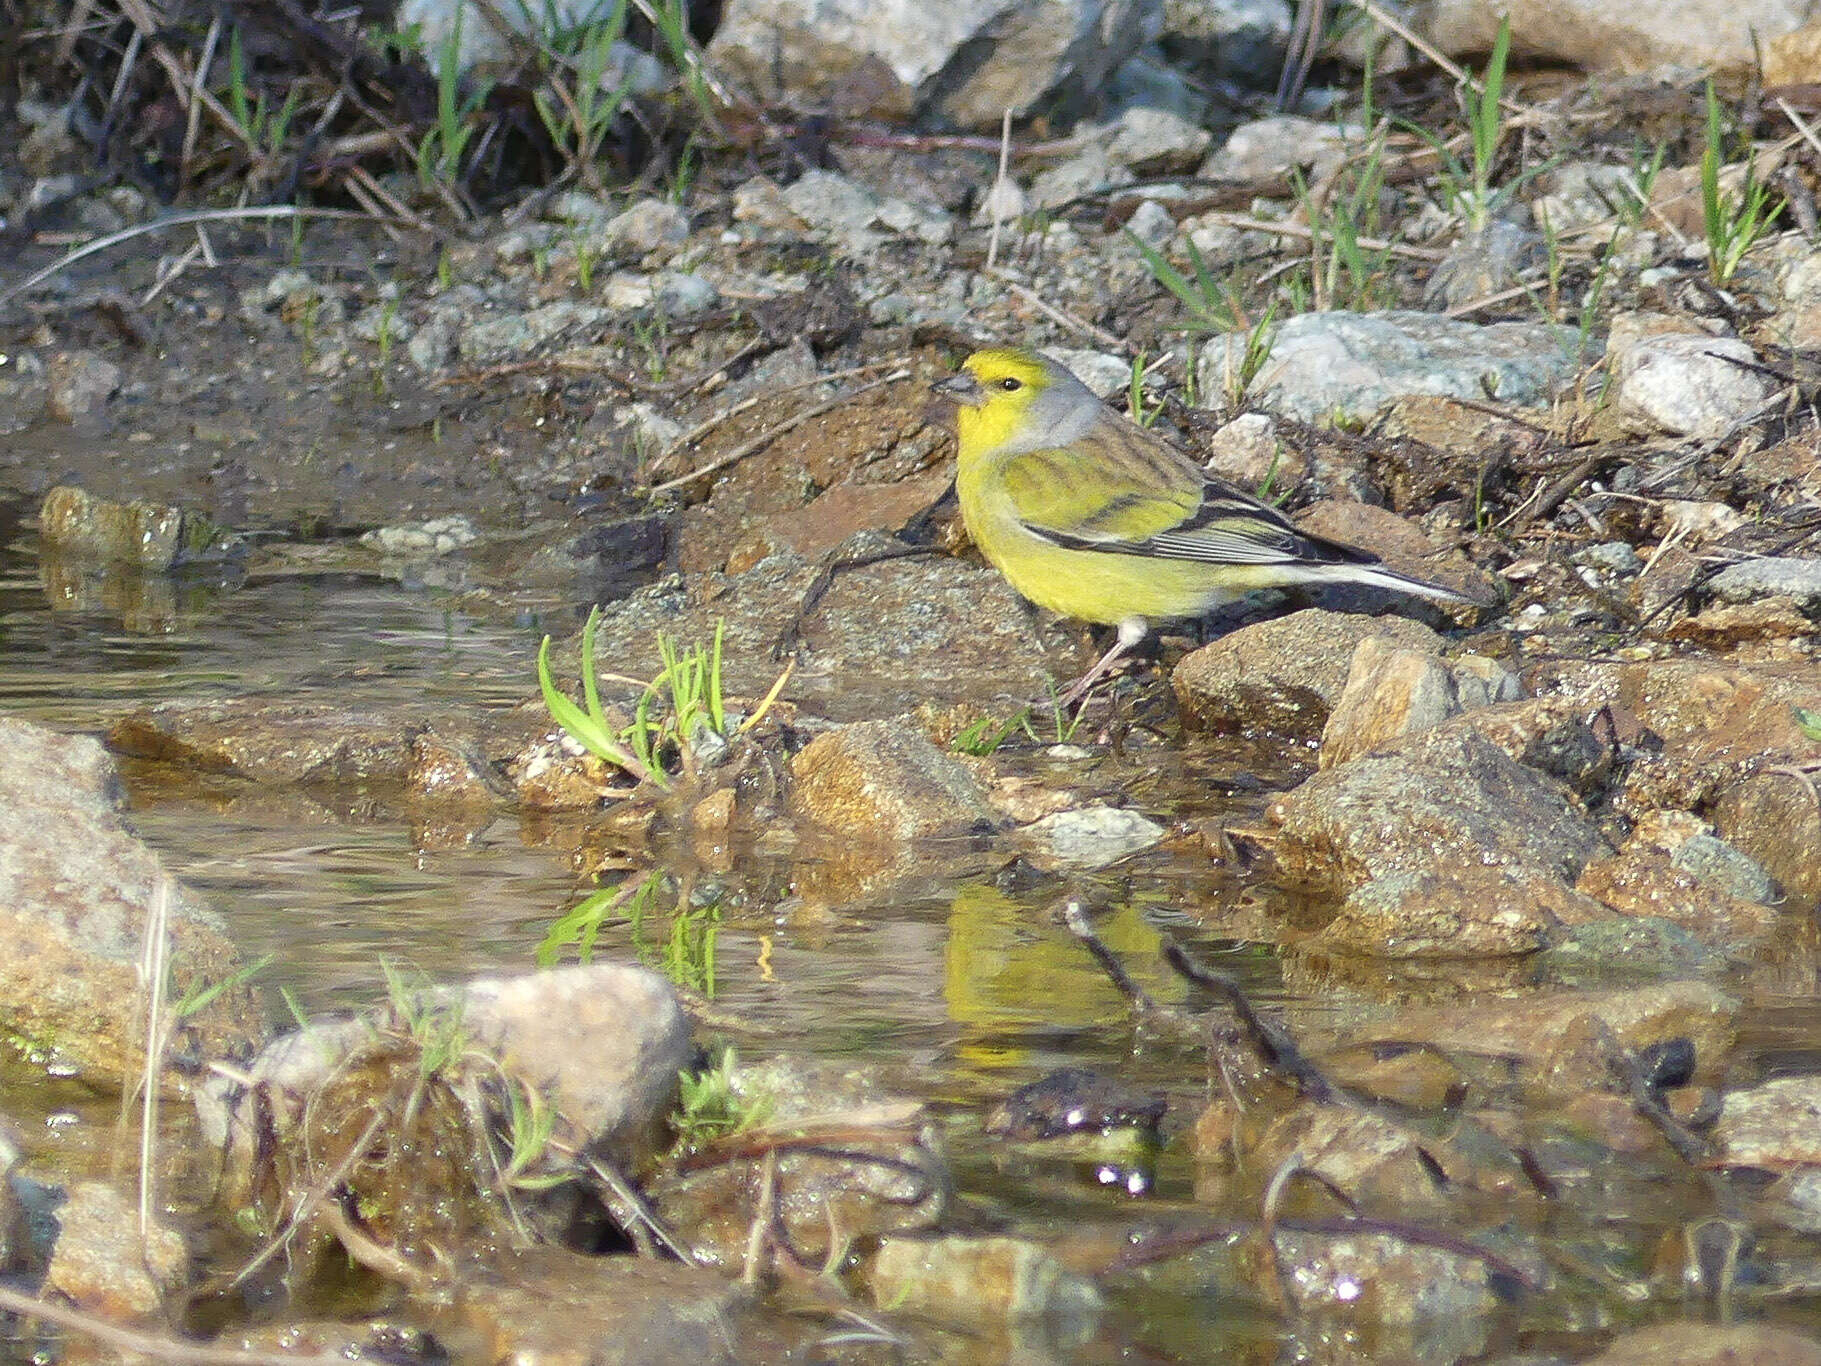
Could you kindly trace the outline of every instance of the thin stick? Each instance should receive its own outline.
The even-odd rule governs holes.
[[[347,1366],[348,1358],[338,1354],[304,1355],[288,1352],[258,1352],[215,1347],[190,1340],[156,1336],[119,1325],[67,1305],[58,1304],[0,1285],[0,1310],[49,1322],[84,1334],[126,1353],[132,1353],[190,1366]]]
[[[51,278],[82,259],[148,233],[199,223],[245,221],[312,217],[376,222],[375,216],[349,210],[281,205],[182,211],[128,227],[92,240],[66,253],[56,261],[0,292],[0,306],[8,303],[18,296]]]
[[[169,946],[168,937],[170,878],[161,876],[148,917],[140,969],[147,992],[147,1010],[141,1120],[138,1216],[140,1238],[144,1240],[150,1235],[155,1191],[155,1142],[159,1067],[164,1044],[163,1017]]]
[[[222,14],[218,10],[212,19],[194,77],[179,165],[180,185],[187,187],[190,179],[191,164],[199,131],[202,109],[201,101],[196,97],[196,90],[203,86],[214,57],[219,40],[222,24]],[[242,130],[243,140],[250,146],[252,141],[250,130]]]
[[[1247,215],[1217,211],[1204,214],[1203,218],[1244,231],[1254,231],[1303,239],[1313,239],[1315,231],[1306,225],[1258,219]],[[1359,237],[1357,241],[1359,246],[1367,250],[1382,251],[1411,260],[1433,262],[1443,260],[1447,253],[1439,249],[1413,247],[1406,244],[1375,238]]]
[[[1003,110],[998,169],[991,197],[993,212],[986,267],[989,272],[995,268],[1002,223],[1000,187],[1006,183],[1009,158],[1012,109],[1008,106]]]
[[[388,1112],[381,1108],[374,1115],[359,1137],[328,1175],[313,1186],[295,1212],[273,1236],[263,1249],[236,1275],[229,1288],[237,1288],[281,1250],[292,1236],[365,1156],[386,1123]]]
[[[868,392],[911,377],[912,371],[900,369],[847,393],[799,413],[697,470],[655,486],[648,491],[651,496],[673,491],[697,480],[717,473],[767,446],[773,441],[809,420],[842,406]]]
[[[772,1223],[777,1215],[778,1151],[774,1148],[767,1152],[763,1169],[760,1195],[746,1246],[741,1282],[749,1290],[758,1287],[761,1270],[761,1258],[768,1242]]]

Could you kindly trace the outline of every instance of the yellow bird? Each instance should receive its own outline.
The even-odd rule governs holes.
[[[1254,589],[1342,582],[1375,586],[1450,602],[1478,603],[1474,597],[1386,569],[1371,553],[1299,531],[1278,509],[1208,474],[1178,449],[1107,407],[1070,371],[1047,356],[1025,349],[991,349],[969,355],[958,374],[933,385],[937,393],[956,402],[957,494],[968,534],[1018,592],[1038,605],[1068,617],[1117,627],[1116,642],[1062,700],[1070,706],[1147,634],[1151,620],[1197,617]]]

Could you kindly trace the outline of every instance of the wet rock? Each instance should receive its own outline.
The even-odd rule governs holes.
[[[1749,67],[1756,65],[1759,42],[1789,33],[1808,20],[1811,11],[1797,0],[1740,0],[1739,4],[1710,0],[1641,0],[1618,11],[1598,0],[1528,0],[1494,12],[1469,0],[1441,0],[1423,9],[1422,33],[1451,55],[1464,58],[1491,50],[1502,16],[1510,14],[1512,50],[1588,70],[1639,73],[1667,65]]]
[[[479,533],[469,517],[457,514],[419,522],[384,527],[362,534],[360,542],[391,556],[436,557],[447,555],[471,545],[479,539]]]
[[[1743,945],[1765,938],[1776,926],[1779,914],[1772,906],[1731,896],[1673,865],[1660,851],[1631,846],[1617,856],[1592,860],[1582,871],[1576,887],[1624,915],[1656,917],[1684,928],[1704,942],[1716,945]]]
[[[753,1118],[743,1131],[718,1148],[713,1142],[681,1162],[669,1163],[651,1177],[647,1192],[660,1214],[685,1234],[700,1261],[729,1267],[742,1264],[761,1197],[769,1145],[776,1143],[775,1211],[799,1256],[817,1264],[844,1252],[853,1240],[934,1227],[944,1216],[953,1197],[951,1179],[940,1136],[921,1103],[892,1094],[874,1068],[777,1054],[758,1065],[735,1069],[728,1086],[738,1105]]]
[[[1554,879],[1470,864],[1388,874],[1372,879],[1348,893],[1337,916],[1320,932],[1319,941],[1338,950],[1401,959],[1523,955],[1542,948],[1558,925],[1605,919],[1605,909],[1590,897],[1578,895]]]
[[[425,726],[421,715],[345,710],[327,703],[272,704],[257,696],[217,701],[163,703],[131,713],[108,729],[108,745],[118,753],[274,784],[407,778],[413,764],[413,739]],[[444,739],[454,740],[457,733],[451,730]]]
[[[1331,712],[1322,734],[1319,763],[1322,770],[1344,763],[1398,737],[1432,728],[1462,710],[1453,674],[1438,656],[1418,650],[1400,649],[1377,635],[1364,638],[1353,652],[1347,681]]]
[[[48,394],[45,411],[51,417],[61,422],[73,424],[91,415],[120,387],[122,372],[118,366],[95,353],[87,351],[60,352],[50,355],[46,367]]]
[[[1082,1068],[1064,1067],[1013,1091],[989,1114],[982,1125],[984,1133],[1017,1142],[1038,1142],[1090,1130],[1101,1132],[1121,1128],[1141,1128],[1154,1133],[1167,1107],[1164,1097],[1137,1091],[1112,1079]]]
[[[567,1150],[590,1150],[630,1172],[657,1148],[691,1050],[689,1024],[669,983],[648,969],[596,962],[510,978],[478,979],[461,988],[421,992],[407,1004],[424,1035],[436,1019],[446,1020],[490,1066],[531,1085],[556,1111],[556,1137]],[[221,1154],[221,1200],[247,1200],[264,1179],[272,1145],[294,1141],[307,1125],[333,1124],[321,1112],[324,1094],[364,1070],[381,1070],[374,1091],[387,1094],[386,1067],[421,1065],[421,1052],[387,1043],[388,1019],[384,1015],[313,1023],[274,1040],[236,1077],[214,1076],[194,1096],[204,1141]]]
[[[753,1297],[739,1282],[700,1267],[643,1257],[588,1257],[550,1247],[498,1254],[464,1276],[439,1327],[440,1335],[472,1350],[459,1356],[478,1361],[523,1363],[527,1366],[649,1366],[660,1361],[718,1366],[788,1357],[788,1349],[761,1330],[749,1313]]]
[[[1761,557],[1740,562],[1723,569],[1709,581],[1707,587],[1720,601],[1739,603],[1776,595],[1790,598],[1807,611],[1821,605],[1821,559],[1794,557]]]
[[[114,1321],[149,1320],[159,1313],[166,1297],[184,1284],[190,1260],[182,1234],[155,1216],[144,1237],[140,1235],[137,1206],[120,1191],[103,1182],[88,1181],[76,1184],[56,1213],[60,1230],[43,1287],[81,1309]]]
[[[1303,421],[1368,420],[1399,396],[1437,394],[1524,406],[1538,406],[1572,380],[1577,367],[1549,326],[1530,323],[1471,324],[1424,313],[1397,311],[1368,314],[1334,311],[1296,315],[1277,328],[1269,356],[1250,391],[1266,409]],[[1208,343],[1199,359],[1202,393],[1222,393],[1221,378],[1247,347],[1248,336],[1238,332]]]
[[[1713,1136],[1718,1144],[1715,1165],[1787,1170],[1804,1166],[1821,1166],[1821,1078],[1812,1075],[1776,1077],[1753,1088],[1727,1093]]]
[[[792,814],[863,842],[898,841],[991,828],[996,823],[985,793],[966,766],[940,750],[906,722],[874,721],[845,726],[818,736],[792,762],[793,785],[789,801]]]
[[[232,977],[242,966],[219,921],[165,869],[159,857],[122,826],[117,773],[101,746],[87,737],[66,737],[26,722],[0,718],[0,870],[0,1000],[0,1027],[35,1059],[104,1087],[143,1071],[143,1000],[137,972],[148,918],[166,896],[173,998]],[[223,1057],[245,1048],[261,1033],[260,1011],[249,988],[223,990],[211,1005],[184,1021],[184,1044]],[[181,1080],[167,1071],[167,1085]]]
[[[1280,1285],[1296,1312],[1337,1315],[1350,1322],[1406,1325],[1427,1320],[1476,1317],[1491,1313],[1502,1302],[1486,1261],[1452,1251],[1407,1242],[1388,1234],[1336,1235],[1279,1231],[1274,1240],[1275,1257],[1258,1266],[1259,1292],[1268,1295]]]
[[[41,539],[48,550],[85,560],[126,564],[152,571],[170,569],[183,545],[184,517],[180,509],[139,501],[123,504],[95,497],[77,487],[59,486],[47,494],[39,513]]]
[[[1658,334],[1646,336],[1611,354],[1613,404],[1617,416],[1642,428],[1698,437],[1719,437],[1763,403],[1773,390],[1773,380],[1751,368],[1756,359],[1750,347],[1737,339],[1688,335]]]
[[[1576,702],[1561,696],[1495,703],[1472,709],[1443,724],[1448,733],[1471,732],[1489,741],[1515,761],[1560,780],[1580,793],[1594,790],[1610,771],[1612,760],[1610,746],[1602,743]]]
[[[1727,842],[1755,860],[1783,888],[1792,906],[1813,908],[1821,898],[1821,803],[1816,802],[1813,784],[1788,771],[1752,774],[1726,786],[1713,802],[1712,814],[1717,831]]]
[[[1552,989],[1513,999],[1475,998],[1465,1005],[1408,1008],[1388,1020],[1360,1025],[1348,1042],[1356,1044],[1396,1043],[1428,1045],[1453,1054],[1508,1058],[1526,1084],[1560,1095],[1587,1089],[1615,1089],[1602,1045],[1615,1046],[1635,1054],[1654,1046],[1683,1040],[1693,1048],[1697,1078],[1709,1084],[1719,1077],[1735,1046],[1738,1002],[1706,982],[1679,981],[1613,990]]]
[[[1720,839],[1702,831],[1691,835],[1669,852],[1673,867],[1691,874],[1700,883],[1732,897],[1768,905],[1774,904],[1780,898],[1774,881],[1759,862]]]
[[[1172,682],[1186,725],[1193,728],[1227,731],[1267,731],[1311,739],[1320,733],[1344,688],[1353,651],[1368,636],[1381,635],[1396,646],[1439,653],[1443,639],[1427,627],[1400,617],[1373,618],[1308,608],[1277,619],[1245,626],[1183,658],[1173,673]]]
[[[1682,927],[1651,917],[1619,917],[1592,921],[1566,928],[1553,936],[1538,963],[1551,980],[1566,983],[1603,981],[1618,977],[1671,978],[1724,969],[1728,958]]]
[[[1821,1341],[1780,1326],[1764,1322],[1716,1323],[1703,1320],[1663,1323],[1625,1333],[1604,1352],[1586,1361],[1584,1366],[1821,1366]]]
[[[885,5],[858,0],[811,4],[804,0],[737,0],[727,6],[709,50],[763,100],[801,107],[839,107],[844,113],[901,119],[919,111],[965,127],[996,128],[1005,108],[1023,116],[1044,100],[1098,87],[1123,60],[1157,33],[1161,7],[1153,0],[1071,0],[1065,4],[973,0],[937,7],[893,0]]]
[[[1034,864],[1041,868],[1101,868],[1160,843],[1166,834],[1165,828],[1134,810],[1097,805],[1074,810],[1062,811],[1042,817],[1019,832],[1019,839],[1031,852]]]
[[[1345,895],[1373,879],[1394,873],[1424,873],[1443,863],[1475,863],[1488,867],[1510,867],[1526,874],[1572,881],[1584,864],[1607,848],[1592,822],[1558,783],[1515,761],[1480,735],[1450,728],[1422,733],[1390,755],[1369,755],[1320,773],[1275,803],[1268,814],[1278,827],[1277,857],[1282,875],[1290,881]]]
[[[430,731],[412,738],[410,765],[405,775],[405,785],[413,796],[425,802],[463,806],[490,807],[510,796],[510,790],[494,771],[484,756],[471,744],[446,740]]]
[[[1009,1236],[918,1238],[895,1236],[882,1241],[869,1272],[874,1301],[879,1307],[938,1316],[947,1320],[1039,1318],[1053,1316],[1076,1317],[1098,1313],[1102,1298],[1090,1282],[1070,1272],[1040,1244]]]
[[[350,1362],[366,1360],[383,1361],[400,1366],[446,1360],[443,1344],[422,1328],[389,1317],[362,1322],[306,1319],[266,1323],[257,1328],[227,1329],[211,1340],[212,1346],[243,1352],[276,1361],[291,1357],[312,1357],[322,1360],[338,1359]]]

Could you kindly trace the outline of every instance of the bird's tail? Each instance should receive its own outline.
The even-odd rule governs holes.
[[[1447,587],[1398,572],[1378,563],[1341,562],[1337,563],[1307,563],[1297,567],[1297,578],[1311,584],[1335,584],[1348,583],[1381,588],[1440,601],[1485,607],[1496,605],[1490,598]]]

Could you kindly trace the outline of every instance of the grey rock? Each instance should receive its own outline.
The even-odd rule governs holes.
[[[1100,868],[1160,843],[1166,832],[1162,826],[1135,811],[1101,805],[1054,813],[1037,820],[1020,832],[1021,841],[1028,844],[1039,867]]]
[[[1463,233],[1432,271],[1424,293],[1425,302],[1447,308],[1460,308],[1505,290],[1515,280],[1537,267],[1543,259],[1544,238],[1526,225],[1501,218],[1488,221],[1483,228]]]
[[[601,235],[602,244],[609,248],[644,254],[679,245],[688,239],[689,218],[680,206],[665,200],[647,198],[639,201],[606,223]]]
[[[1074,156],[1042,171],[1033,179],[1028,192],[1029,203],[1039,208],[1055,207],[1098,189],[1130,184],[1135,178],[1130,169],[1114,161],[1103,144],[1095,141]]]
[[[1050,348],[1045,352],[1069,370],[1103,400],[1124,391],[1131,379],[1131,367],[1129,362],[1117,356],[1098,351]]]
[[[1118,117],[1108,149],[1111,159],[1140,173],[1152,174],[1191,170],[1206,156],[1212,135],[1193,121],[1163,109],[1138,107],[1127,109]]]
[[[1145,199],[1125,224],[1125,230],[1141,242],[1155,250],[1161,251],[1176,235],[1177,227],[1175,219],[1163,205],[1152,199]]]
[[[1625,576],[1637,573],[1642,569],[1643,563],[1631,545],[1624,541],[1608,541],[1595,544],[1574,552],[1571,557],[1572,562],[1616,575]]]
[[[1769,873],[1753,858],[1713,835],[1700,833],[1691,836],[1673,851],[1670,858],[1674,866],[1692,874],[1702,883],[1716,888],[1732,896],[1766,905],[1775,904],[1779,891]]]
[[[1396,311],[1369,314],[1335,311],[1294,316],[1278,327],[1268,356],[1250,391],[1264,408],[1305,421],[1340,419],[1364,421],[1397,398],[1423,394],[1496,401],[1517,406],[1538,405],[1573,378],[1577,365],[1563,347],[1557,329],[1534,323],[1474,324],[1420,312]],[[1209,342],[1199,360],[1202,392],[1221,394],[1225,375],[1236,372],[1249,338],[1236,332]]]
[[[479,539],[479,534],[468,516],[457,514],[421,522],[382,527],[364,534],[360,539],[362,543],[394,556],[443,556],[469,546]]]
[[[46,372],[49,388],[46,407],[47,414],[59,421],[73,424],[95,413],[120,386],[122,375],[120,367],[95,352],[79,350],[53,353],[47,363]]]
[[[470,322],[457,338],[457,351],[469,363],[488,363],[525,357],[560,339],[592,340],[592,335],[606,328],[616,316],[612,309],[562,300],[545,305]]]
[[[1201,167],[1200,176],[1267,185],[1287,179],[1294,172],[1304,172],[1311,181],[1320,180],[1337,168],[1345,155],[1345,138],[1333,124],[1293,115],[1277,115],[1240,125]]]
[[[1743,602],[1774,595],[1790,596],[1806,609],[1821,605],[1821,558],[1769,556],[1739,562],[1721,570],[1706,585],[1715,596],[1726,602]]]
[[[1262,87],[1275,82],[1292,30],[1294,16],[1290,0],[1164,0],[1164,48],[1171,54],[1199,65],[1211,65],[1215,72]]]
[[[762,99],[812,108],[840,102],[848,113],[900,118],[927,113],[966,127],[997,128],[1004,109],[1027,115],[1045,101],[1063,100],[1099,88],[1123,60],[1156,37],[1161,25],[1161,0],[958,0],[938,6],[914,0],[734,0],[727,7],[709,50]]]
[[[921,209],[902,200],[882,196],[839,173],[817,170],[808,172],[782,192],[785,206],[819,235],[829,238],[851,255],[864,255],[883,241],[883,230],[906,232],[933,243],[945,240],[953,228],[946,215],[932,209]]]
[[[1611,385],[1615,412],[1644,429],[1701,437],[1719,437],[1761,405],[1773,393],[1774,381],[1750,367],[1756,358],[1750,346],[1737,339],[1685,334],[1655,334],[1642,337],[1611,355]]]
[[[1271,416],[1261,413],[1243,413],[1214,431],[1208,442],[1209,452],[1207,467],[1210,472],[1248,490],[1286,490],[1295,488],[1307,474],[1307,463],[1300,451],[1286,448],[1279,439],[1277,423]]]
[[[113,762],[93,739],[60,735],[27,722],[0,717],[0,943],[0,1029],[36,1060],[100,1087],[143,1071],[143,996],[137,975],[148,918],[161,902],[166,906],[173,997],[232,977],[242,965],[214,915],[169,874],[156,854],[126,830],[119,817],[120,792]],[[245,986],[221,992],[209,1006],[186,1021],[200,1047],[221,1056],[246,1046],[263,1031],[253,992]],[[176,1088],[181,1080],[167,1072],[164,1083]]]
[[[706,312],[719,304],[721,295],[713,283],[698,274],[666,271],[657,276],[654,293],[655,303],[670,318],[687,318]]]

